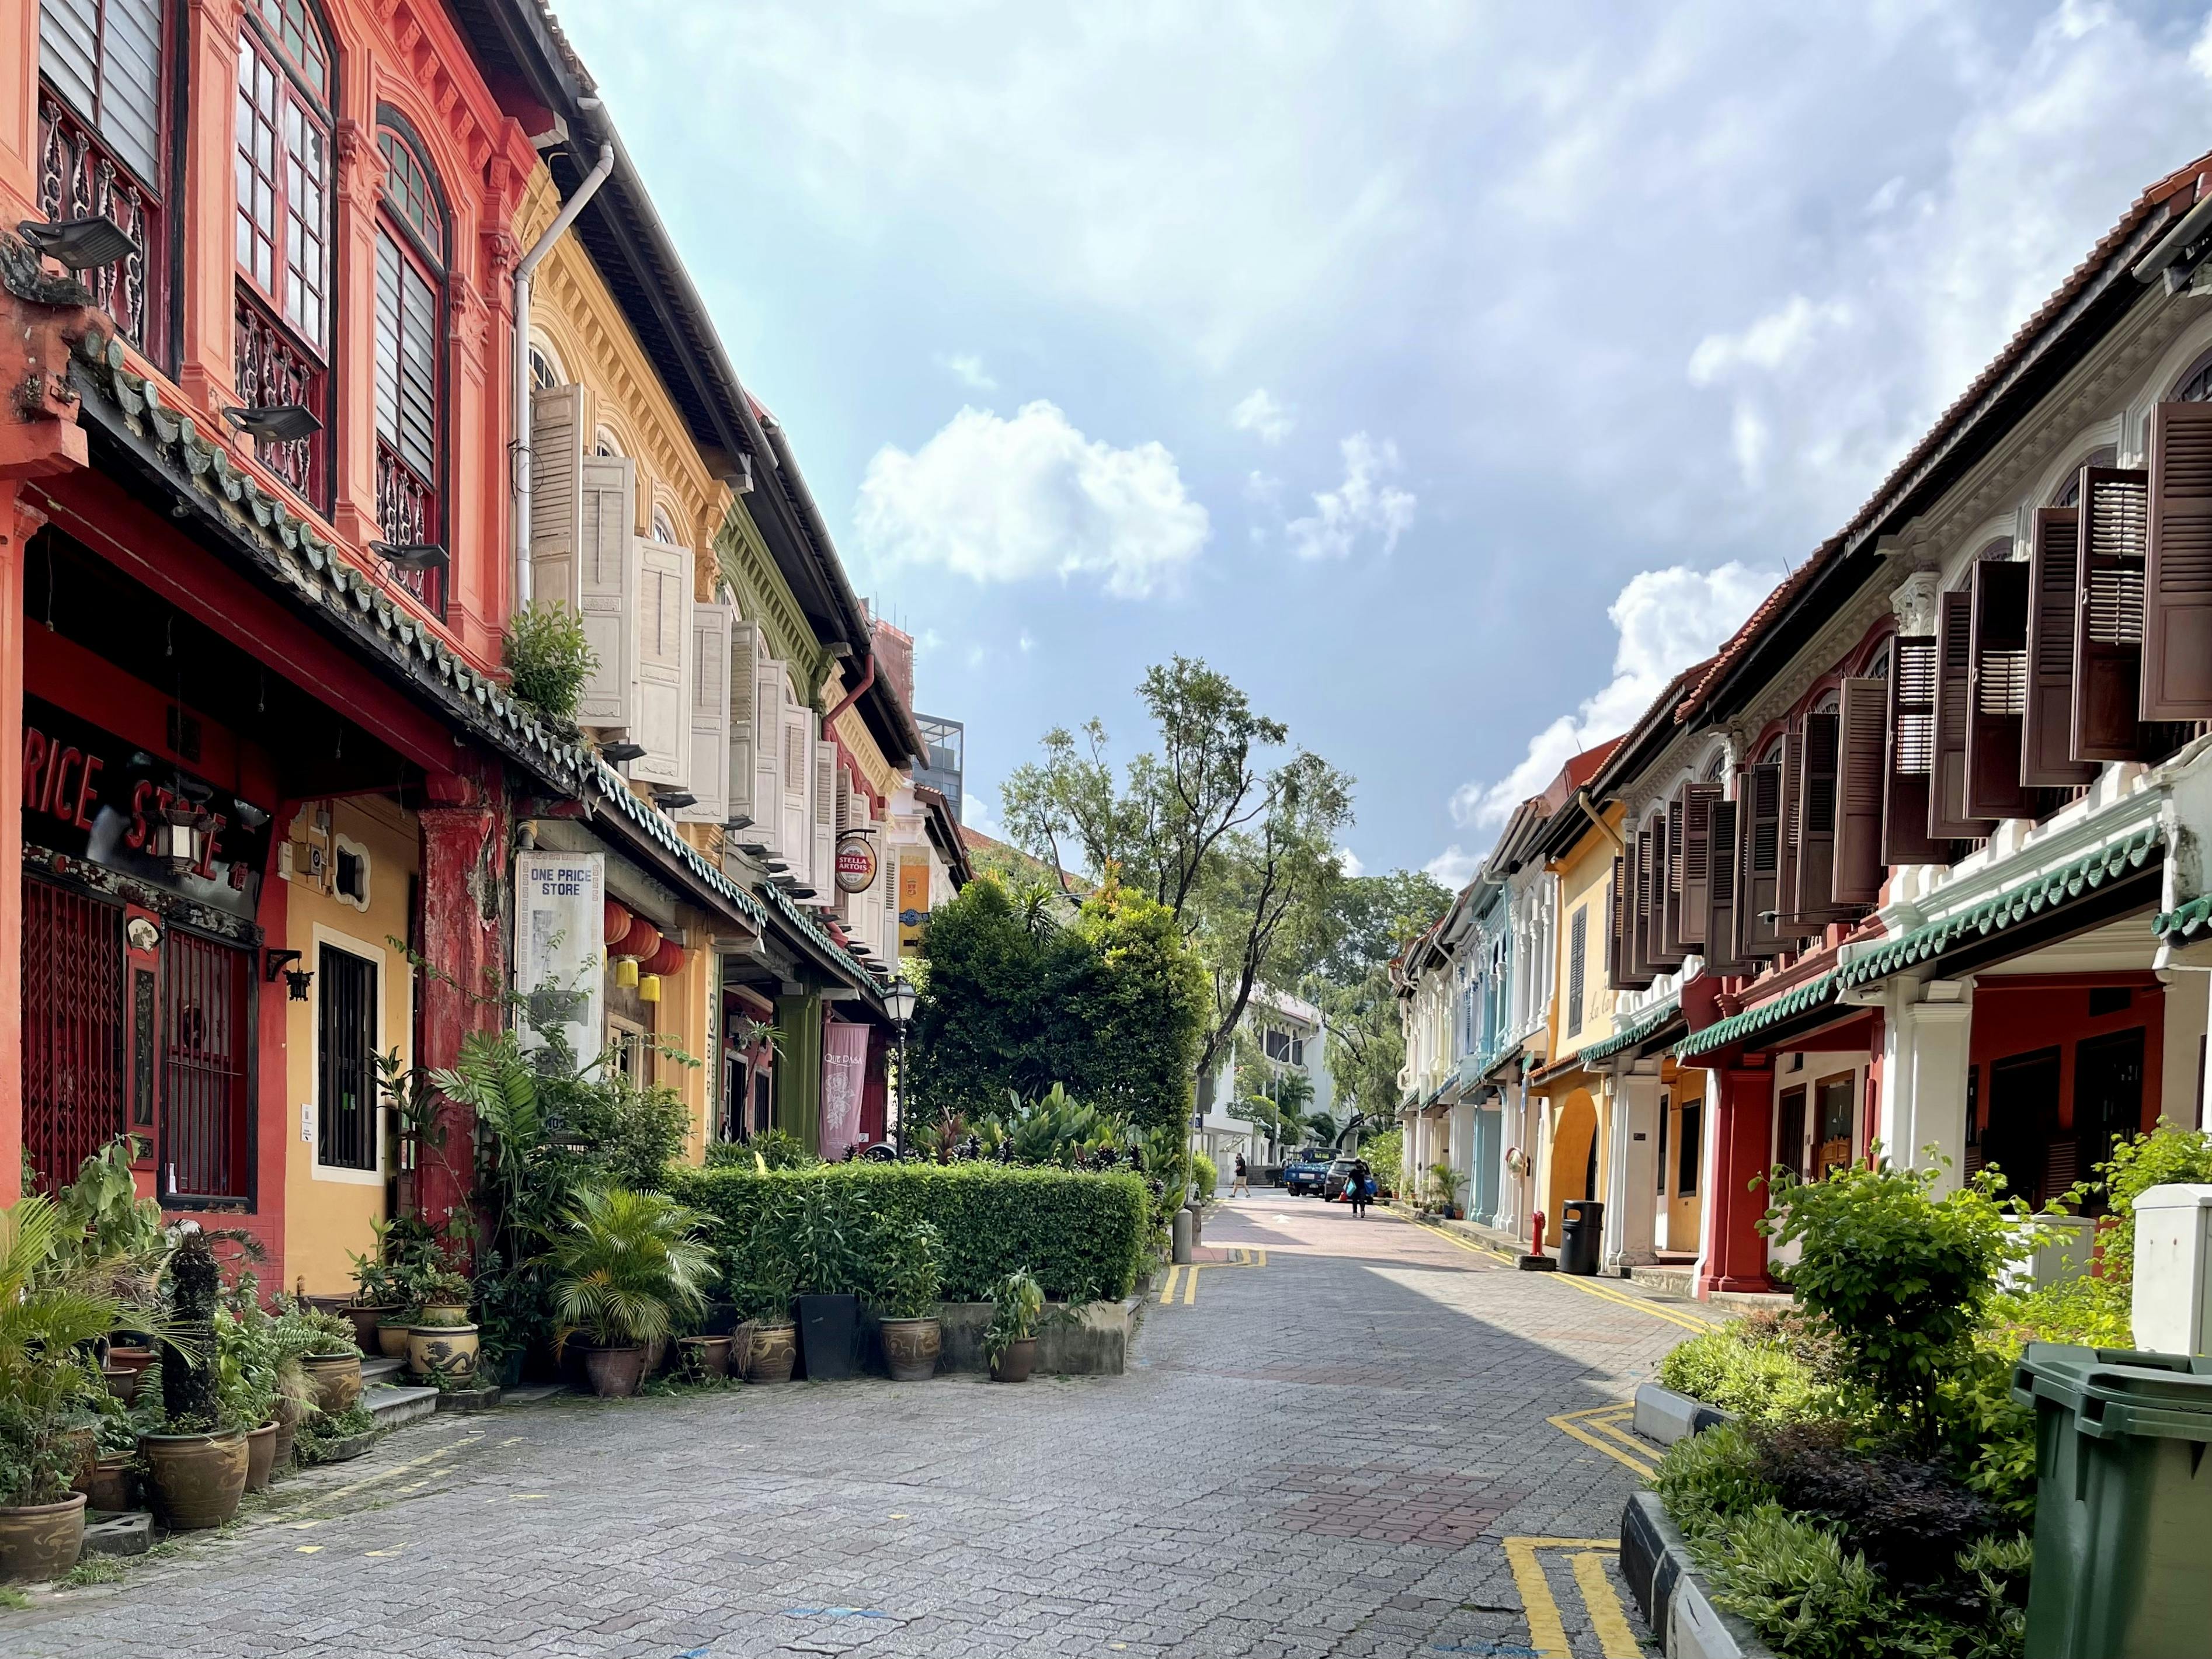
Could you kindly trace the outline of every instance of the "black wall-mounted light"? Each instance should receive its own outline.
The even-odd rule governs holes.
[[[111,264],[137,250],[137,243],[105,211],[93,215],[51,222],[25,221],[16,228],[24,240],[42,254],[76,271]]]
[[[672,811],[690,807],[696,804],[697,799],[695,793],[679,789],[655,790],[654,798],[656,805],[665,811]]]
[[[264,951],[264,968],[265,981],[274,983],[280,972],[285,971],[289,965],[301,960],[304,953],[295,949],[265,948]]]
[[[224,417],[231,425],[264,443],[288,443],[308,438],[322,429],[322,422],[307,406],[293,402],[263,406],[225,408]]]
[[[445,568],[449,562],[449,556],[445,546],[434,544],[396,544],[373,540],[369,545],[374,553],[396,569],[411,572]]]
[[[611,764],[621,764],[641,758],[647,752],[644,745],[635,742],[624,740],[603,744],[599,751],[601,758]]]

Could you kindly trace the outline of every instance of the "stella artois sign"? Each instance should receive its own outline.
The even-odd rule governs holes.
[[[836,878],[838,890],[848,894],[863,892],[873,884],[878,867],[878,855],[870,838],[858,834],[848,834],[837,842],[836,854]]]

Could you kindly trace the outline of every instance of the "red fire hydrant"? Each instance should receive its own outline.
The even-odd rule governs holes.
[[[1533,1232],[1530,1255],[1540,1258],[1544,1255],[1544,1242],[1547,1222],[1547,1218],[1544,1211],[1537,1210],[1532,1213],[1532,1227]]]

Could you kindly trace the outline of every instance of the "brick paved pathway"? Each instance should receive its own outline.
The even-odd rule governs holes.
[[[1634,1652],[1640,1632],[1618,1618],[1611,1563],[1594,1551],[1505,1540],[1612,1539],[1634,1474],[1547,1419],[1623,1400],[1684,1329],[1640,1308],[1509,1267],[1380,1211],[1358,1222],[1340,1208],[1265,1192],[1217,1211],[1205,1243],[1267,1252],[1265,1267],[1206,1266],[1193,1300],[1149,1305],[1132,1373],[1120,1379],[799,1385],[616,1405],[574,1401],[433,1421],[392,1435],[368,1459],[286,1481],[244,1527],[135,1568],[121,1585],[74,1592],[0,1620],[0,1654],[158,1659],[274,1656],[591,1656],[718,1659],[757,1655],[1205,1656],[1304,1659],[1446,1653],[1516,1656],[1561,1641],[1577,1656]]]

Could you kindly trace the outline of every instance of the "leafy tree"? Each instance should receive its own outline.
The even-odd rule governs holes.
[[[1302,985],[1302,993],[1321,1008],[1329,1036],[1328,1061],[1339,1100],[1374,1116],[1386,1117],[1395,1112],[1404,1054],[1403,1027],[1389,965],[1412,940],[1444,915],[1452,894],[1426,872],[1400,871],[1383,875],[1346,879],[1332,890],[1328,942],[1319,969]]]
[[[1106,728],[1094,719],[1077,735],[1060,727],[1045,735],[1043,759],[1017,769],[1002,788],[1005,817],[1014,842],[1060,871],[1074,862],[1102,877],[1110,872],[1169,911],[1184,938],[1197,948],[1211,982],[1212,1008],[1192,1071],[1210,1071],[1231,1042],[1257,984],[1297,981],[1324,930],[1328,895],[1343,878],[1334,839],[1352,817],[1351,780],[1316,756],[1289,746],[1287,727],[1254,711],[1243,692],[1200,660],[1180,657],[1148,671],[1138,690],[1158,731],[1158,746],[1134,756],[1119,777],[1109,758]]]

